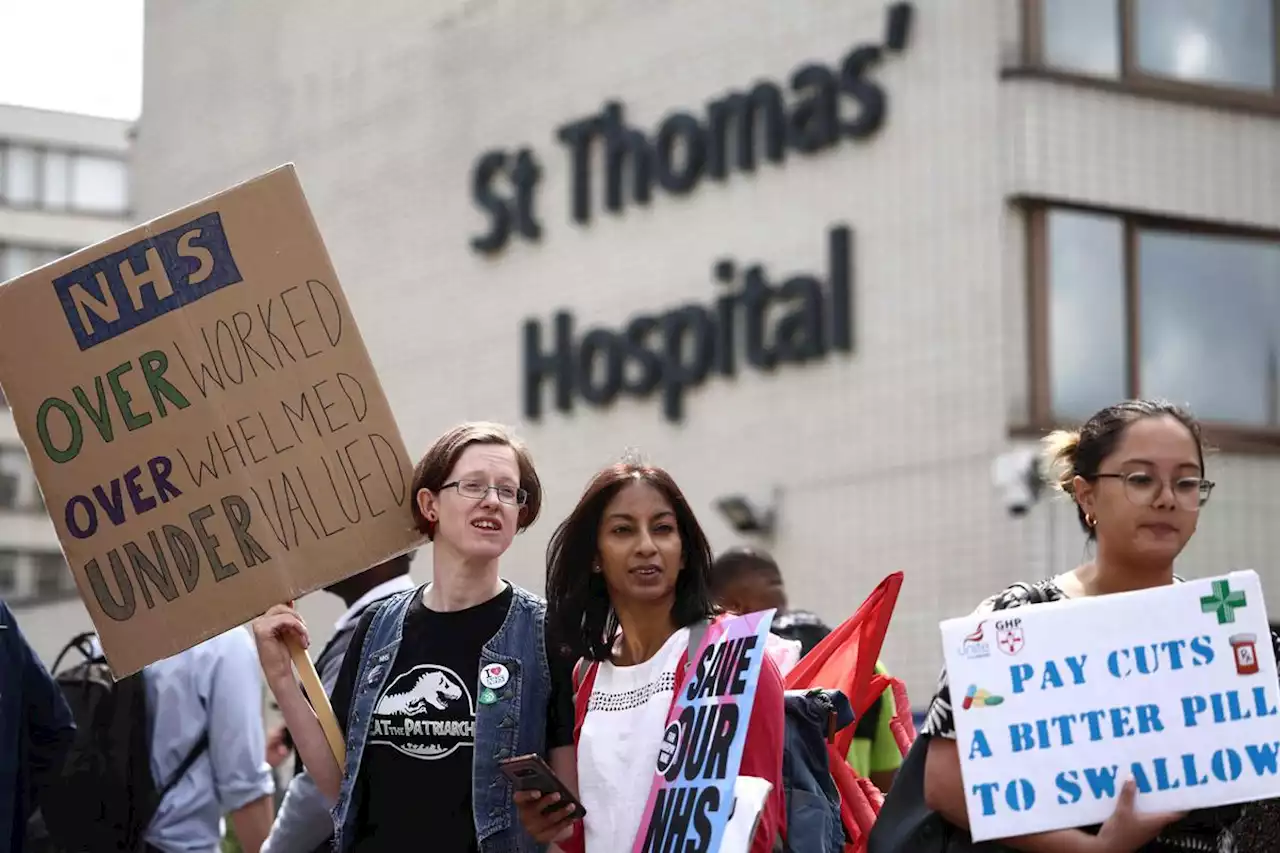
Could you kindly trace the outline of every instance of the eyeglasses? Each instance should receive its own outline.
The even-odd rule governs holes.
[[[1133,472],[1129,473],[1101,473],[1094,476],[1099,479],[1110,478],[1122,480],[1126,496],[1131,503],[1142,506],[1151,506],[1162,492],[1165,484],[1164,480],[1145,472]],[[1182,477],[1174,480],[1171,489],[1176,503],[1183,510],[1196,511],[1207,503],[1216,483],[1199,477]]]
[[[477,501],[483,499],[490,490],[494,491],[499,501],[506,504],[521,507],[525,506],[528,494],[525,489],[507,485],[492,486],[478,481],[454,481],[442,485],[441,490],[454,487],[460,496]]]

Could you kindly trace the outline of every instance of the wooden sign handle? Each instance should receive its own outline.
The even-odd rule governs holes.
[[[286,642],[289,647],[293,664],[302,682],[304,691],[313,708],[341,772],[345,772],[346,760],[344,738],[326,692],[323,686],[318,673],[306,649],[291,636]]]

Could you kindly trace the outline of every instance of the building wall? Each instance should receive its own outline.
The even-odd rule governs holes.
[[[140,219],[155,216],[286,161],[295,162],[413,456],[459,419],[488,418],[516,424],[532,444],[548,493],[543,516],[504,561],[509,577],[540,590],[546,540],[593,472],[632,447],[675,473],[719,550],[739,540],[712,505],[725,494],[779,495],[778,533],[769,545],[785,569],[792,601],[838,623],[892,570],[907,574],[884,658],[922,704],[941,661],[936,625],[1011,581],[1069,568],[1086,553],[1070,506],[1046,503],[1012,519],[990,483],[992,460],[1025,441],[1009,438],[1031,418],[1026,231],[1018,196],[1035,196],[1277,228],[1275,121],[1028,79],[1000,79],[1020,55],[1018,2],[918,2],[908,46],[871,72],[888,99],[883,127],[872,137],[702,186],[681,198],[658,191],[650,204],[572,224],[569,161],[556,128],[619,99],[630,123],[650,133],[676,108],[702,115],[708,100],[763,78],[782,81],[807,61],[835,65],[853,45],[883,40],[886,4],[878,1],[648,3],[642,16],[623,0],[594,3],[451,0],[434,3],[268,3],[148,4],[143,117],[137,137],[133,200]],[[710,380],[688,395],[684,421],[668,422],[656,397],[528,419],[522,414],[522,325],[564,309],[574,312],[577,329],[621,328],[632,315],[714,300],[713,265],[722,258],[762,265],[774,280],[801,272],[826,277],[824,235],[837,222],[855,233],[855,352],[810,364]],[[1275,461],[1258,455],[1214,460],[1219,491],[1180,570],[1188,574],[1252,565],[1264,571],[1275,548]],[[539,244],[517,238],[496,257],[480,256],[467,243],[486,226],[470,195],[471,169],[483,151],[533,148],[543,172],[535,209],[545,231]]]
[[[0,282],[127,229],[129,220],[126,179],[129,122],[5,105],[0,105]],[[0,397],[0,582],[0,594],[19,614],[19,619],[42,655],[55,653],[74,632],[90,628],[90,620],[79,600],[12,416]]]

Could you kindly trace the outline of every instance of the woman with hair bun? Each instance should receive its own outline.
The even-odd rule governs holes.
[[[975,614],[1046,602],[1144,589],[1175,583],[1174,562],[1196,531],[1200,515],[1215,486],[1207,477],[1200,426],[1190,414],[1164,401],[1130,400],[1099,410],[1079,431],[1058,431],[1045,438],[1045,449],[1058,488],[1074,500],[1085,536],[1097,545],[1094,558],[1059,576],[1032,584],[1017,583],[981,603]],[[1135,783],[1130,779],[1121,791],[1114,814],[1100,827],[1052,831],[1000,840],[1005,847],[1035,853],[1107,853],[1195,851],[1238,853],[1279,849],[1280,827],[1273,802],[1199,810],[1185,815],[1139,812],[1134,809]],[[949,684],[944,670],[920,735],[928,739],[923,796],[928,806],[962,834],[968,825]]]

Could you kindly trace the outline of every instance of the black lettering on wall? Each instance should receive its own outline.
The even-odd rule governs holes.
[[[488,230],[472,238],[471,245],[478,253],[495,254],[506,246],[513,232],[531,241],[540,240],[542,229],[534,213],[535,190],[541,175],[541,170],[530,148],[522,148],[512,157],[506,151],[496,150],[487,152],[479,158],[472,172],[472,194],[475,204],[487,214]],[[512,185],[509,193],[500,193],[494,184],[505,178]]]
[[[578,336],[571,311],[556,311],[548,328],[538,318],[524,321],[524,415],[534,421],[542,417],[548,388],[556,411],[571,413],[577,397],[592,407],[607,407],[621,395],[644,399],[661,390],[663,414],[673,423],[683,419],[688,395],[714,376],[733,377],[737,374],[739,347],[746,365],[760,371],[772,371],[783,365],[801,365],[818,361],[836,352],[852,353],[852,234],[847,225],[835,225],[828,230],[826,279],[806,273],[791,274],[776,286],[762,264],[752,264],[741,271],[733,259],[720,259],[711,271],[720,291],[711,305],[690,304],[630,318],[621,331],[595,327]]]
[[[722,93],[707,100],[703,116],[679,109],[668,114],[649,132],[628,124],[623,103],[615,98],[606,101],[599,112],[564,124],[556,133],[569,158],[572,221],[583,225],[591,222],[594,202],[592,171],[597,162],[603,167],[603,208],[614,213],[623,212],[629,203],[646,206],[651,202],[655,184],[668,193],[681,196],[695,190],[705,175],[722,183],[734,172],[753,174],[761,162],[783,165],[790,150],[807,156],[833,149],[844,139],[863,140],[879,131],[888,109],[884,89],[870,77],[887,52],[898,53],[906,48],[913,18],[912,5],[904,2],[891,5],[886,24],[886,44],[856,44],[833,67],[817,61],[800,64],[786,79],[785,85],[767,79]],[[597,139],[603,142],[602,157],[593,157]],[[477,171],[487,162],[483,156],[477,164]]]

